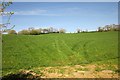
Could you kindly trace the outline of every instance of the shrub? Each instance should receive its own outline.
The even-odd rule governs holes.
[[[10,30],[9,29],[8,34],[16,34],[18,33],[14,30]]]
[[[30,29],[30,35],[39,35],[40,33],[40,31],[36,29],[32,29],[31,31]]]
[[[28,30],[23,30],[19,32],[18,33],[18,34],[27,35],[31,34],[30,33]]]

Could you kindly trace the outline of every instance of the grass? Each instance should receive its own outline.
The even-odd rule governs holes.
[[[105,70],[97,66],[95,69],[95,71],[99,72],[100,71]]]
[[[64,74],[65,73],[65,69],[60,69],[58,73]]]
[[[55,66],[77,65],[82,64],[82,65],[91,63],[95,63],[104,64],[102,63],[109,64],[117,64],[118,54],[118,32],[98,32],[94,33],[88,33],[70,34],[47,34],[34,36],[32,35],[3,35],[2,52],[3,52],[2,57],[3,76],[11,72],[15,72],[21,69],[30,69],[36,67]]]
[[[76,68],[77,71],[89,71],[89,69],[87,68]]]

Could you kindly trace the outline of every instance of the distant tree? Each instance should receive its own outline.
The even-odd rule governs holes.
[[[113,27],[113,31],[119,31],[120,29],[120,25],[115,26]]]
[[[34,29],[34,27],[29,27],[28,30],[30,31]]]
[[[82,33],[87,33],[88,31],[87,30],[83,30],[83,31],[80,32]]]
[[[77,32],[78,33],[82,32],[81,31],[78,27]]]
[[[39,31],[36,29],[34,29],[30,31],[30,35],[39,35]]]
[[[39,35],[40,34],[41,34],[42,29],[36,29]]]
[[[52,33],[59,33],[58,29],[55,29],[54,27],[54,32]]]
[[[105,26],[108,32],[109,31],[111,30],[111,27],[108,25]]]
[[[48,32],[51,33],[59,33],[58,29],[51,27],[49,29],[48,27]]]
[[[65,29],[61,28],[60,30],[59,28],[59,33],[65,33],[67,31]]]
[[[14,30],[10,30],[9,29],[8,34],[16,34],[18,33]]]
[[[113,31],[120,31],[120,24],[117,25],[113,24],[112,27]]]
[[[29,30],[21,30],[23,31],[19,31],[18,34],[26,35],[30,35],[30,34]]]
[[[115,31],[120,31],[120,24],[115,26],[113,27],[115,27]]]
[[[101,32],[104,31],[105,31],[106,33],[107,29],[106,27],[102,27]]]
[[[39,29],[35,29],[34,27],[30,27],[29,29],[28,27],[28,30],[31,36],[32,35],[39,35],[41,33]]]
[[[54,31],[54,29],[55,28],[52,27],[48,28],[48,32],[51,33],[55,32]]]
[[[102,27],[98,27],[98,32],[103,32],[103,28]]]

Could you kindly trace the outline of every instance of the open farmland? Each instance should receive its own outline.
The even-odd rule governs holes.
[[[14,73],[22,69],[23,70],[38,70],[35,68],[42,67],[54,67],[66,66],[85,65],[92,64],[103,65],[107,65],[106,69],[109,70],[117,71],[117,68],[116,68],[111,65],[113,65],[117,66],[118,62],[118,32],[98,32],[94,33],[88,33],[70,34],[71,33],[65,34],[53,34],[33,35],[3,35],[2,52],[3,52],[2,57],[3,76],[8,74],[10,73]],[[97,68],[96,67],[96,71],[98,71],[101,69]]]

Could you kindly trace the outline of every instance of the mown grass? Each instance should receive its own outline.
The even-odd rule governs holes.
[[[97,32],[95,33],[88,33],[70,34],[53,34],[35,35],[3,35],[2,52],[3,52],[2,57],[3,76],[11,72],[15,72],[21,69],[30,69],[34,67],[53,66],[75,65],[82,64],[96,63],[103,64],[103,63],[108,64],[108,63],[113,64],[117,64],[118,62],[118,32]]]

